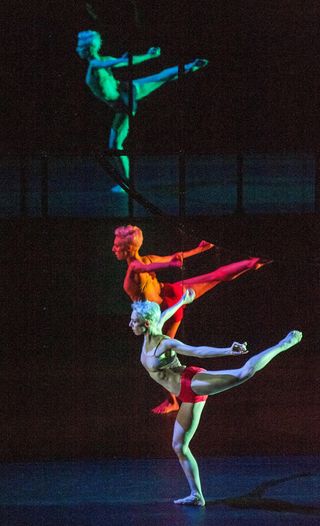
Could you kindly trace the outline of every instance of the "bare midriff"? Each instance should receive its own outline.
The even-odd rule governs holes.
[[[185,368],[186,367],[182,366],[174,369],[165,369],[158,371],[151,371],[147,370],[151,378],[170,392],[176,395],[180,394],[181,386],[181,376]]]
[[[128,294],[132,301],[143,300],[147,300],[152,301],[160,305],[163,300],[161,296],[161,285],[158,280],[155,274],[147,272],[141,273],[136,273],[129,277],[125,280],[124,291]]]
[[[118,89],[119,82],[115,79],[111,71],[107,69],[99,68],[93,68],[89,66],[86,77],[86,83],[94,95],[98,98],[104,102],[110,104],[112,107],[112,102],[117,101],[120,97]]]

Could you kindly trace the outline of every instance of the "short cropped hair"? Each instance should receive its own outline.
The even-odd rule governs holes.
[[[118,237],[126,244],[136,249],[140,248],[143,242],[143,234],[141,229],[136,226],[129,225],[125,226],[121,226],[116,228],[114,234]]]
[[[90,47],[93,46],[98,50],[99,50],[101,46],[101,36],[98,32],[91,30],[85,30],[87,31],[82,31],[78,33],[77,51],[83,59],[88,53],[89,55]]]
[[[160,307],[157,303],[146,300],[144,301],[137,301],[132,304],[132,309],[137,315],[143,319],[155,324],[159,323],[161,315],[161,311]]]

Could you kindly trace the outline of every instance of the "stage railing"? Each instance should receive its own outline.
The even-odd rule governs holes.
[[[113,193],[112,188],[115,184],[99,161],[99,157],[94,155],[55,155],[43,153],[37,155],[5,156],[0,157],[0,217],[142,217],[152,215],[152,206],[148,207],[148,203],[157,207],[163,214],[176,216],[233,214],[238,213],[320,213],[319,158],[311,153],[277,154],[187,154],[181,153],[166,155],[131,155],[131,187],[144,198],[146,205],[138,202],[124,192]]]

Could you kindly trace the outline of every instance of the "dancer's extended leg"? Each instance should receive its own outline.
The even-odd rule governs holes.
[[[287,350],[301,341],[302,337],[302,333],[298,331],[291,331],[286,337],[273,347],[263,351],[249,359],[240,369],[219,371],[209,371],[197,373],[193,378],[191,383],[192,389],[195,393],[200,394],[214,395],[223,391],[239,385],[251,378],[257,372],[263,368],[274,358],[280,353]]]
[[[261,262],[260,258],[251,258],[237,262],[221,267],[210,273],[194,277],[181,282],[185,288],[193,288],[196,294],[196,299],[216,286],[220,283],[226,281],[230,281],[237,278],[242,274],[250,270],[256,270],[265,264]]]
[[[198,466],[196,460],[192,454],[189,445],[192,438],[197,429],[204,406],[206,402],[200,402],[196,403],[182,403],[174,426],[173,439],[172,445],[174,450],[178,457],[181,466],[184,472],[190,487],[191,494],[184,498],[173,501],[177,504],[183,504],[197,506],[205,506],[205,501],[202,492]]]
[[[162,86],[166,83],[170,81],[177,80],[178,78],[179,69],[178,66],[172,66],[174,67],[167,68],[156,74],[147,77],[136,79],[133,81],[137,91],[136,99],[140,100]],[[208,61],[204,59],[195,59],[194,61],[184,66],[184,72],[187,73],[194,72],[201,68],[205,67],[208,63]]]

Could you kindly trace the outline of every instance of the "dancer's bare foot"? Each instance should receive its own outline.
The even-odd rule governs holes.
[[[198,247],[199,247],[204,251],[214,248],[216,246],[212,243],[208,242],[204,240],[203,240],[199,243]]]
[[[112,187],[111,190],[112,193],[120,194],[124,194],[126,193],[124,189],[119,185],[116,185]]]
[[[287,336],[282,340],[279,343],[283,348],[285,350],[299,343],[301,340],[303,336],[302,332],[296,330],[292,330],[294,331],[289,332]]]
[[[169,400],[167,399],[163,402],[157,406],[152,409],[151,412],[155,414],[168,414],[175,411],[178,411],[180,406],[175,396],[171,396],[173,397]]]
[[[195,59],[194,61],[185,65],[184,68],[185,72],[194,72],[202,68],[207,66],[209,62],[207,59]]]
[[[273,261],[272,259],[264,258],[259,258],[259,259],[255,265],[254,268],[254,270],[257,270],[265,266],[266,265],[273,263]],[[254,259],[256,258],[251,258]]]
[[[192,494],[184,498],[175,500],[174,501],[175,504],[185,505],[192,506],[205,506],[205,500],[203,496],[197,493],[198,494]]]

